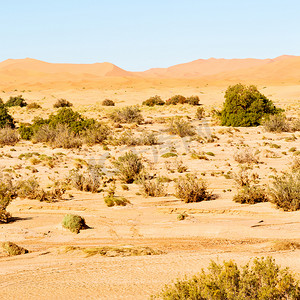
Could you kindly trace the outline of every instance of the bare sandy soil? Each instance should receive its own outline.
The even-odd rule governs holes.
[[[16,220],[12,223],[0,224],[0,242],[11,241],[28,249],[30,253],[10,258],[4,251],[0,250],[0,299],[64,299],[68,297],[75,299],[148,299],[150,295],[158,293],[163,286],[179,278],[199,272],[208,265],[211,259],[221,261],[231,259],[243,264],[251,258],[271,255],[280,265],[289,267],[300,276],[300,249],[276,250],[275,241],[289,241],[300,242],[300,212],[283,212],[270,203],[261,203],[253,205],[239,204],[232,201],[237,191],[235,181],[227,174],[238,173],[240,166],[234,159],[234,154],[248,146],[257,154],[259,163],[252,165],[250,172],[258,175],[260,184],[271,185],[273,175],[277,175],[289,168],[295,156],[290,149],[294,147],[300,151],[300,133],[266,133],[262,127],[251,128],[228,129],[215,125],[209,117],[206,121],[194,120],[196,107],[184,106],[142,108],[143,115],[149,123],[135,126],[125,124],[123,128],[131,128],[134,132],[153,131],[159,136],[161,144],[156,146],[109,146],[109,151],[99,145],[72,150],[66,149],[53,149],[45,145],[22,141],[14,146],[4,146],[1,150],[0,166],[2,174],[25,179],[35,175],[44,187],[52,183],[51,179],[62,180],[78,165],[79,159],[103,164],[106,168],[110,168],[110,160],[104,158],[108,151],[113,158],[131,149],[139,153],[153,174],[163,175],[173,179],[183,175],[169,169],[179,161],[188,168],[186,174],[195,172],[208,183],[209,190],[215,195],[215,200],[187,204],[174,196],[174,180],[166,184],[168,193],[166,197],[144,197],[138,184],[128,184],[129,190],[123,190],[118,181],[116,194],[127,198],[132,203],[124,207],[107,207],[103,199],[104,193],[92,193],[69,190],[65,195],[65,199],[54,203],[48,203],[16,198],[7,209]],[[177,94],[198,95],[206,111],[222,105],[225,87],[202,86],[163,87],[165,88],[87,89],[26,91],[22,93],[28,102],[35,101],[42,105],[43,109],[30,111],[14,108],[9,109],[17,121],[29,122],[36,116],[45,116],[56,110],[51,107],[58,98],[66,98],[74,103],[74,108],[86,116],[93,117],[107,121],[107,114],[114,108],[104,108],[99,103],[107,97],[116,101],[116,107],[138,104],[149,97],[158,94],[165,98]],[[212,134],[218,137],[213,143],[202,143],[168,135],[164,130],[166,126],[160,119],[175,115],[188,116],[195,127],[203,134]],[[118,246],[148,246],[156,250],[161,250],[162,254],[145,256],[113,257],[97,255],[88,257],[79,249],[65,249],[69,246],[83,247]],[[274,100],[275,104],[288,110],[288,114],[296,116],[299,112],[300,86],[296,85],[260,87],[265,95]],[[83,216],[90,228],[75,234],[63,228],[61,224],[63,216],[69,212]],[[54,166],[20,157],[20,154],[34,152],[54,157]],[[208,160],[192,159],[192,151],[210,153]],[[21,91],[6,91],[0,95],[5,100],[11,95],[17,95]],[[164,158],[160,155],[175,150],[178,157]],[[187,213],[188,217],[180,222],[177,217],[181,213]]]

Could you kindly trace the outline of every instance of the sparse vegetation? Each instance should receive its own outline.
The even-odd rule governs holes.
[[[141,189],[144,194],[145,195],[151,197],[159,197],[166,196],[166,189],[164,183],[158,179],[150,179],[146,177],[148,176],[141,176],[141,177],[138,181],[138,182],[141,186]]]
[[[142,105],[153,107],[153,106],[158,105],[160,106],[165,104],[165,103],[161,98],[161,97],[157,95],[152,97],[151,97],[143,102]]]
[[[258,161],[257,157],[253,153],[250,147],[245,149],[241,150],[235,153],[234,156],[234,160],[241,164],[247,163],[251,164],[252,163],[258,163]]]
[[[114,101],[109,99],[106,99],[102,101],[102,106],[115,106],[115,102]]]
[[[165,287],[159,297],[165,300],[194,299],[204,300],[215,299],[233,300],[252,299],[262,300],[271,299],[289,299],[297,300],[300,296],[300,289],[299,284],[294,275],[286,268],[282,268],[276,264],[274,259],[269,257],[265,258],[255,258],[254,260],[239,268],[237,264],[233,261],[225,261],[222,265],[212,261],[207,271],[202,270],[200,274],[193,276],[191,279],[179,280],[174,284]]]
[[[111,112],[110,117],[114,122],[125,123],[135,123],[140,124],[143,120],[143,119],[140,108],[137,106],[128,106],[121,109],[116,109],[112,114]]]
[[[167,130],[170,134],[178,135],[181,137],[191,136],[195,135],[195,131],[192,126],[189,122],[184,120],[180,118],[172,118],[169,123]]]
[[[1,146],[8,145],[12,146],[16,144],[19,140],[19,136],[18,131],[15,130],[10,127],[5,127],[1,129],[0,130],[0,144]]]
[[[283,115],[279,114],[281,115],[272,115],[265,119],[263,122],[264,129],[269,132],[288,132],[290,129],[289,125],[286,119]]]

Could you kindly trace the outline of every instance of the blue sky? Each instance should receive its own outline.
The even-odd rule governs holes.
[[[144,70],[153,67],[164,67],[197,59],[214,57],[219,58],[272,58],[283,54],[300,55],[300,1],[228,0],[197,0],[162,0],[158,1],[114,0],[59,0],[45,1],[28,0],[8,1],[0,0],[0,42],[0,61],[10,58],[21,58],[30,57],[50,62],[89,63],[109,61],[127,70],[134,71]]]

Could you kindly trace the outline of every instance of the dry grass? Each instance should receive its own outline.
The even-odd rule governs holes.
[[[9,127],[5,127],[1,129],[0,130],[0,144],[1,146],[8,145],[12,146],[16,144],[20,139],[19,136],[18,131],[13,129]]]
[[[2,248],[7,252],[9,256],[13,256],[20,255],[28,253],[28,250],[22,247],[21,247],[14,243],[10,242],[5,242],[3,243],[2,244]]]

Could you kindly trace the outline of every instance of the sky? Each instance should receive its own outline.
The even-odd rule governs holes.
[[[154,0],[148,1],[125,0],[58,0],[25,0],[0,0],[0,61],[10,58],[33,58],[49,62],[62,63],[83,63],[110,62],[129,71],[141,71],[154,67],[165,67],[198,59],[217,58],[272,58],[282,55],[300,55],[300,0],[276,0],[259,0],[184,0]]]

